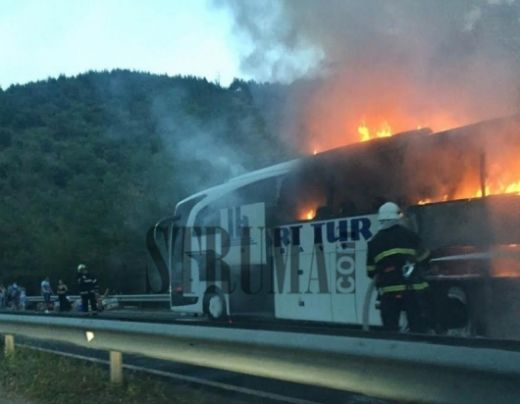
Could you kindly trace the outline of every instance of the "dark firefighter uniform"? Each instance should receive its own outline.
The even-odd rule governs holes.
[[[93,312],[97,312],[96,294],[98,289],[98,285],[96,277],[86,271],[79,274],[78,279],[79,288],[81,299],[81,307],[83,312],[88,312],[88,306],[89,302]]]
[[[380,298],[381,315],[384,328],[393,331],[398,331],[400,314],[403,309],[406,313],[410,332],[426,332],[429,326],[428,322],[426,294],[428,283],[421,277],[418,265],[428,259],[429,251],[421,250],[419,237],[414,232],[399,224],[395,224],[390,227],[381,230],[368,242],[367,265],[368,276],[373,279],[377,274],[376,281]]]

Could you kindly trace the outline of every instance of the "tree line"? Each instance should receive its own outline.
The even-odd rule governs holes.
[[[122,293],[144,292],[148,257],[145,242],[146,231],[157,219],[172,214],[176,202],[194,192],[225,180],[231,176],[274,163],[292,156],[295,152],[275,133],[279,123],[273,121],[273,109],[266,109],[267,102],[254,98],[254,90],[265,95],[270,85],[235,80],[228,88],[197,77],[174,77],[122,70],[83,73],[75,77],[61,77],[22,85],[14,85],[0,92],[0,282],[6,284],[15,281],[28,288],[28,294],[39,293],[39,282],[47,275],[55,282],[60,278],[71,285],[75,284],[77,264],[84,263],[99,276],[101,285]]]

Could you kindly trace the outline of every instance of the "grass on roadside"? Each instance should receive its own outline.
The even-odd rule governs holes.
[[[9,357],[0,357],[0,384],[6,392],[38,403],[66,404],[77,403],[87,404],[120,403],[158,404],[167,403],[197,403],[246,402],[243,398],[237,402],[224,393],[199,389],[195,386],[183,384],[165,379],[152,377],[145,374],[125,371],[125,382],[121,385],[113,385],[108,380],[108,368],[96,364],[39,351],[23,348],[17,348],[16,355]],[[256,400],[248,399],[247,403]]]

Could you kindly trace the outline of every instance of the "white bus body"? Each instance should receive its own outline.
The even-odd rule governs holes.
[[[468,251],[490,251],[490,245],[511,246],[520,245],[520,197],[516,195],[466,199],[458,197],[461,183],[485,190],[485,162],[501,161],[502,155],[486,154],[486,132],[492,132],[495,140],[502,133],[517,142],[510,147],[519,147],[518,137],[513,137],[510,126],[520,127],[516,119],[486,122],[431,136],[427,129],[337,149],[259,170],[198,193],[179,202],[173,220],[158,223],[154,231],[162,228],[167,239],[162,253],[169,275],[173,311],[218,317],[222,315],[251,314],[291,320],[307,320],[362,325],[363,303],[369,282],[366,272],[367,241],[379,230],[375,214],[380,203],[393,200],[409,211],[410,227],[418,231],[427,247],[444,257],[435,264],[437,277],[432,280],[443,299],[449,297],[465,307],[460,311],[465,323],[472,315],[481,323],[480,313],[467,307],[468,303],[488,298],[489,280],[502,278],[491,273],[495,267],[488,257],[477,262]],[[370,325],[380,325],[380,318],[373,295],[370,307]],[[216,275],[208,275],[208,264],[216,262]],[[439,162],[447,156],[451,158],[450,165]],[[427,203],[434,199],[447,202]]]

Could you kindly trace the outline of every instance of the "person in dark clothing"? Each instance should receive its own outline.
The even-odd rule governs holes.
[[[70,310],[71,306],[69,301],[67,297],[68,289],[67,285],[60,279],[58,281],[57,292],[59,300],[59,310],[62,311],[66,311]]]
[[[391,331],[398,331],[400,315],[402,311],[406,312],[410,332],[427,332],[430,326],[427,294],[429,286],[422,276],[419,266],[429,258],[429,251],[422,249],[420,240],[417,234],[406,227],[402,223],[403,215],[398,205],[392,202],[387,202],[381,206],[378,213],[381,229],[368,243],[367,262],[367,273],[370,278],[375,277],[380,299],[381,318],[385,329]]]
[[[20,307],[21,295],[21,289],[16,282],[14,282],[8,287],[7,292],[7,302],[8,306],[15,310],[19,310],[21,306]]]
[[[88,313],[89,309],[88,305],[90,304],[91,309],[94,314],[98,313],[96,298],[96,294],[98,289],[98,285],[96,277],[89,273],[85,264],[80,264],[77,269],[78,273],[78,279],[79,289],[81,300],[81,306],[82,312]]]

